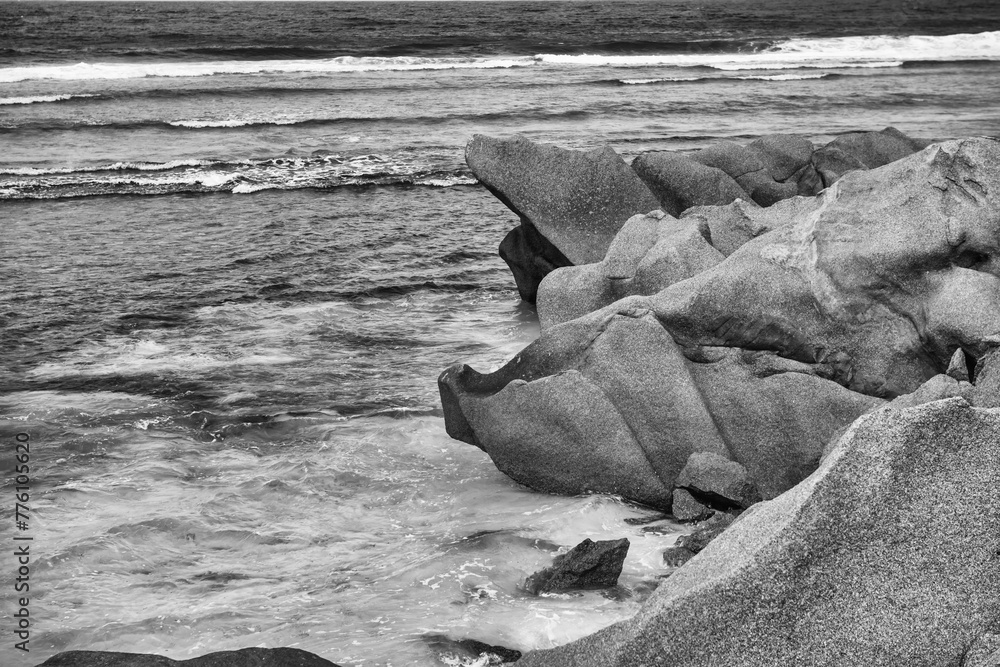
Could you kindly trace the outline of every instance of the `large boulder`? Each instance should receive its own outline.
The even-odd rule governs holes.
[[[627,296],[656,294],[667,287],[713,267],[750,240],[779,227],[802,220],[822,203],[816,197],[794,197],[765,208],[743,200],[737,200],[726,206],[700,206],[686,210],[677,220],[659,211],[630,218],[613,241],[604,260],[595,264],[562,267],[551,271],[539,284],[536,303],[540,324],[543,329],[599,309]]]
[[[1000,618],[1000,515],[993,509],[1000,480],[1000,411],[973,408],[960,397],[902,410],[881,410],[857,420],[819,470],[805,481],[774,500],[754,506],[708,546],[665,581],[636,616],[565,646],[526,654],[518,664],[524,667],[650,667],[669,664],[678,667],[780,667],[803,664],[831,667],[933,667],[995,664],[984,660],[997,651],[995,629]],[[962,663],[972,654],[977,662]]]
[[[813,153],[810,161],[814,169],[821,177],[824,187],[830,186],[849,171],[876,168],[904,158],[927,147],[927,142],[908,137],[894,127],[889,127],[877,132],[852,132],[838,137]]]
[[[521,136],[504,140],[476,134],[466,147],[466,162],[480,182],[521,218],[522,232],[504,242],[504,259],[518,267],[514,271],[522,296],[530,301],[537,284],[532,282],[548,263],[558,267],[564,260],[577,265],[601,261],[613,238],[630,216],[660,208],[659,201],[618,154],[608,147],[584,152],[535,143]],[[537,254],[543,260],[534,261]],[[538,239],[543,238],[552,248]]]
[[[439,381],[448,433],[485,450],[503,472],[533,488],[560,493],[604,491],[668,509],[676,479],[692,452],[710,451],[742,464],[765,500],[786,491],[815,469],[826,443],[837,431],[885,399],[912,392],[926,380],[946,370],[957,347],[979,360],[1000,342],[1000,142],[986,138],[949,142],[875,170],[853,172],[822,194],[810,214],[746,242],[721,263],[648,297],[631,296],[571,321],[552,326],[503,368],[486,376],[460,364],[445,371]]]
[[[738,199],[750,200],[750,195],[731,177],[723,170],[702,164],[682,154],[668,151],[658,151],[641,155],[632,162],[632,168],[658,198],[662,209],[673,216],[677,216],[686,209],[696,206],[728,204]]]
[[[772,353],[722,347],[681,349],[642,297],[631,297],[594,313],[550,328],[499,371],[485,376],[460,363],[444,372],[439,381],[448,434],[485,450],[500,470],[519,482],[543,491],[572,494],[596,491],[617,494],[656,507],[669,509],[676,479],[693,452],[708,450],[741,463],[764,498],[774,497],[802,479],[816,467],[826,443],[837,430],[882,401],[846,389],[818,375],[823,368],[782,358]]]
[[[658,210],[645,215],[634,216],[627,221],[612,243],[604,259],[600,263],[563,267],[550,272],[539,285],[536,304],[542,328],[574,319],[630,295],[650,295],[715,265],[724,259],[723,255],[710,244],[708,226],[699,219],[678,220]]]
[[[719,169],[727,174],[745,191],[749,194],[751,199],[762,206],[769,206],[781,200],[798,195],[798,183],[787,183],[776,181],[761,158],[765,152],[731,142],[721,142],[690,155],[691,159],[707,166]]]
[[[857,392],[889,398],[909,392],[947,367],[956,347],[978,358],[1000,339],[1000,141],[983,138],[944,143],[875,170],[851,172],[819,197],[820,205],[805,218],[751,240],[720,264],[684,282],[670,286],[650,299],[657,317],[682,346],[718,345],[771,350],[786,358],[825,365],[834,380]]]

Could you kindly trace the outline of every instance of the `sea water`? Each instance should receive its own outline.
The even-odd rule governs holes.
[[[525,136],[581,150],[609,144],[628,158],[648,150],[683,150],[789,131],[822,143],[845,131],[893,127],[927,140],[1000,132],[1000,12],[993,2],[829,2],[804,12],[799,2],[664,2],[266,3],[5,3],[0,6],[0,421],[4,507],[15,507],[15,434],[30,436],[30,513],[25,531],[9,515],[0,525],[4,554],[15,536],[31,536],[30,654],[13,649],[14,556],[0,556],[4,628],[0,665],[35,665],[58,651],[78,649],[154,652],[180,659],[245,646],[297,646],[344,665],[432,665],[450,662],[435,637],[471,638],[524,650],[558,645],[630,616],[668,571],[659,556],[684,528],[669,521],[637,523],[657,513],[610,496],[559,497],[532,492],[501,475],[481,451],[445,435],[435,379],[455,361],[485,371],[497,368],[538,334],[533,308],[521,303],[495,248],[517,218],[481,187],[463,163],[462,149],[473,133]],[[585,538],[632,540],[618,590],[532,597],[518,588],[526,576]]]

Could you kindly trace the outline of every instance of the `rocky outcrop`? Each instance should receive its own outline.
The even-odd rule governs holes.
[[[522,137],[500,139],[476,135],[466,147],[466,161],[480,182],[521,218],[521,231],[512,232],[501,246],[501,254],[511,267],[523,299],[533,302],[539,276],[549,267],[596,262],[602,260],[615,235],[628,218],[637,213],[646,213],[659,207],[659,202],[619,155],[607,147],[586,152],[569,150],[532,142]]]
[[[960,397],[900,410],[880,410],[855,422],[820,468],[801,484],[772,501],[755,505],[701,552],[665,581],[636,616],[560,648],[526,654],[519,663],[525,667],[595,666],[766,667],[806,664],[828,667],[928,667],[984,665],[997,648],[995,629],[1000,618],[1000,515],[992,509],[1000,479],[1000,412],[974,408]]]
[[[538,288],[537,309],[542,329],[599,309],[627,296],[655,294],[672,285],[709,269],[752,239],[806,217],[821,205],[821,200],[813,197],[795,197],[765,208],[740,199],[726,206],[705,206],[688,209],[678,221],[658,211],[629,219],[616,237],[602,262],[579,266],[567,266],[554,270],[544,278]]]
[[[535,594],[554,592],[608,588],[615,586],[623,568],[623,564],[628,552],[630,543],[626,537],[617,540],[595,541],[586,539],[566,553],[556,557],[551,566],[529,576],[524,583],[524,588],[528,593]]]
[[[548,274],[540,284],[536,303],[542,328],[570,320],[596,310],[627,296],[638,294],[653,294],[670,285],[693,276],[721,262],[725,257],[709,243],[709,225],[700,218],[677,220],[657,210],[645,215],[634,216],[627,221],[612,243],[603,261],[593,264],[563,267]]]
[[[662,209],[675,217],[685,210],[696,206],[728,204],[738,199],[749,200],[749,195],[734,179],[721,169],[702,164],[685,155],[668,151],[660,151],[640,155],[632,163],[632,168],[658,198]]]
[[[186,660],[174,660],[161,655],[98,651],[68,651],[57,654],[39,665],[39,667],[251,667],[338,667],[335,664],[312,653],[294,648],[245,648],[240,650],[216,652]]]
[[[634,296],[605,309],[550,329],[497,372],[485,376],[461,364],[446,370],[439,380],[448,434],[486,450],[499,469],[521,483],[543,491],[572,494],[597,491],[617,494],[655,507],[670,508],[674,482],[693,452],[711,451],[743,464],[764,498],[774,497],[814,470],[826,442],[841,427],[883,401],[850,391],[818,374],[818,367],[785,359],[771,353],[721,347],[682,349],[644,301]]]
[[[745,145],[725,141],[692,153],[652,152],[638,156],[630,167],[609,146],[584,153],[532,142],[522,137],[502,139],[476,135],[466,147],[466,162],[480,181],[521,218],[521,224],[510,232],[500,244],[500,256],[509,264],[522,298],[534,303],[540,281],[549,273],[561,267],[602,262],[614,236],[629,217],[660,209],[673,218],[695,207],[727,205],[737,201],[767,207],[798,195],[813,196],[851,170],[875,168],[925,147],[923,142],[910,139],[891,127],[879,132],[854,133],[841,136],[817,151],[807,139],[793,135],[768,135]],[[727,255],[733,250],[731,238],[714,245]],[[635,289],[630,294],[650,293]]]
[[[890,127],[878,132],[858,132],[841,135],[815,152],[811,158],[811,164],[822,180],[823,187],[828,187],[848,172],[859,169],[871,169],[880,167],[908,156],[927,147],[927,142],[910,138],[894,128]]]
[[[947,370],[956,349],[979,360],[1000,341],[1000,142],[986,138],[944,143],[875,170],[852,172],[819,197],[806,215],[747,241],[724,260],[649,297],[631,296],[572,320],[547,327],[539,339],[497,372],[484,376],[465,366],[450,367],[439,380],[448,433],[485,450],[504,473],[533,488],[559,493],[609,492],[665,509],[670,507],[677,476],[693,452],[711,452],[742,464],[763,498],[774,498],[814,470],[829,439],[863,413]],[[604,264],[605,277],[627,275],[632,263],[617,260]]]

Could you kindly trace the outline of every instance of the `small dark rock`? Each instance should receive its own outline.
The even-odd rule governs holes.
[[[706,548],[710,542],[723,533],[735,520],[734,516],[720,512],[698,525],[695,531],[678,539],[676,545],[684,548],[696,554]]]
[[[424,636],[424,641],[441,655],[449,655],[479,660],[485,657],[488,665],[496,665],[514,662],[521,658],[522,652],[497,645],[493,645],[473,639],[453,639],[443,635],[435,634]]]
[[[587,538],[567,553],[556,557],[550,567],[535,573],[527,578],[524,585],[526,591],[533,594],[547,592],[606,588],[615,586],[620,575],[630,544],[627,538],[616,540],[601,541],[595,542]]]
[[[624,520],[626,524],[635,526],[648,524],[669,519],[670,517],[665,514],[654,514],[656,515],[651,515],[639,517],[629,517]]]
[[[949,377],[959,381],[971,382],[971,376],[969,366],[967,362],[965,350],[957,348],[950,361],[946,373]]]
[[[724,510],[739,508],[744,509],[761,500],[761,496],[751,480],[747,471],[742,465],[717,454],[706,452],[695,452],[689,456],[686,464],[676,480],[675,485],[690,492],[694,500]],[[688,509],[691,503],[687,503],[683,508]],[[676,490],[673,502],[677,502]],[[678,516],[675,508],[674,515]]]
[[[695,553],[687,548],[675,546],[667,549],[663,552],[663,560],[666,565],[672,567],[680,567],[689,560],[694,557]]]
[[[673,491],[672,502],[672,508],[673,516],[679,521],[684,522],[701,521],[706,519],[714,514],[714,510],[701,503],[688,491],[682,488],[678,488]]]

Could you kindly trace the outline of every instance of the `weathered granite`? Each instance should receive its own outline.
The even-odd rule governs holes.
[[[852,172],[822,194],[809,214],[744,243],[724,261],[649,297],[631,296],[579,318],[545,329],[540,338],[497,372],[484,376],[463,365],[450,368],[439,379],[448,433],[484,449],[504,473],[534,488],[566,494],[600,490],[668,509],[676,477],[693,451],[710,451],[743,464],[765,500],[790,488],[813,470],[831,436],[885,399],[908,393],[946,369],[957,347],[980,359],[1000,341],[1000,141],[984,138],[944,143],[878,169]]]
[[[615,235],[630,216],[660,208],[659,201],[625,162],[609,147],[583,152],[533,142],[523,137],[503,139],[476,134],[466,147],[466,162],[481,183],[521,218],[525,230],[505,242],[504,256],[520,278],[519,289],[526,299],[535,291],[531,283],[547,264],[559,265],[560,256],[575,264],[593,263],[602,260]],[[558,256],[536,238],[536,233],[560,252]]]
[[[683,154],[667,151],[660,151],[639,155],[632,163],[632,168],[658,198],[662,209],[675,217],[685,210],[695,206],[710,205],[725,205],[737,199],[750,199],[750,195],[730,176],[719,168],[704,165]]]
[[[686,490],[702,501],[723,510],[747,508],[762,500],[745,467],[736,462],[711,452],[696,452],[690,455],[686,464],[679,474],[675,482],[676,487]]]
[[[880,410],[856,421],[815,474],[775,500],[753,506],[717,539],[664,582],[636,616],[565,646],[526,654],[519,663],[525,667],[642,667],[668,664],[677,667],[779,667],[802,664],[830,667],[937,667],[961,664],[1000,618],[1000,513],[992,511],[1000,481],[1000,411],[974,408],[959,397],[904,410]]]

